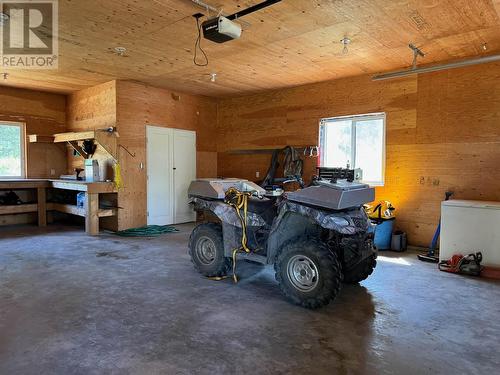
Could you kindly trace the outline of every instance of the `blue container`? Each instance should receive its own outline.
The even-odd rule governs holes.
[[[81,192],[77,194],[77,207],[79,207],[83,208],[85,205],[85,193],[83,192]]]
[[[385,220],[379,223],[375,228],[374,243],[378,250],[390,250],[391,248],[392,235],[394,223],[394,218],[389,220]]]

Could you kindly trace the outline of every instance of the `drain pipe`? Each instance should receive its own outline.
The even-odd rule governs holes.
[[[414,68],[407,70],[391,72],[377,75],[373,76],[372,79],[374,81],[378,81],[409,76],[415,74],[427,73],[432,72],[463,67],[468,66],[492,62],[500,61],[500,54],[496,54],[498,55],[493,55],[466,60],[437,65],[418,68]]]

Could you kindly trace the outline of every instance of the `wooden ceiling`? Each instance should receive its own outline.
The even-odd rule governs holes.
[[[194,19],[191,15],[202,10],[188,0],[59,0],[59,69],[52,71],[11,70],[8,78],[0,84],[60,92],[70,92],[115,79],[136,80],[156,86],[197,94],[212,96],[225,96],[298,85],[349,76],[388,71],[411,66],[412,56],[407,44],[412,41],[427,54],[419,62],[423,64],[500,52],[500,0],[285,0],[266,9],[245,17],[242,39],[219,45],[203,39],[202,44],[209,57],[209,67],[198,67],[193,64],[194,44],[197,32]],[[210,4],[222,9],[228,14],[262,1],[205,0]],[[340,41],[345,35],[353,41],[344,55]],[[117,46],[127,47],[127,53],[123,58],[112,51]],[[214,84],[209,79],[212,72],[217,73],[217,80]],[[484,42],[487,47],[486,51],[481,48]]]

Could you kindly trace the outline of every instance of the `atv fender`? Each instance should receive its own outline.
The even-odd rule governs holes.
[[[209,211],[214,215],[224,224],[228,224],[236,227],[241,228],[241,223],[234,207],[233,207],[221,200],[207,200],[199,198],[193,198],[191,202],[194,206],[195,211]],[[247,227],[259,227],[264,226],[267,224],[260,215],[252,212],[247,212]]]
[[[267,252],[268,256],[268,263],[273,263],[278,248],[283,244],[303,235],[319,236],[322,229],[331,230],[343,235],[351,236],[360,233],[366,233],[371,225],[367,216],[362,207],[347,211],[331,211],[304,205],[289,201],[284,200],[279,207],[278,215],[274,221],[271,230],[268,242]]]

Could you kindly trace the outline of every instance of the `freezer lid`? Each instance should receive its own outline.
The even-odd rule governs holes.
[[[494,209],[500,210],[500,202],[492,201],[465,200],[448,200],[441,203],[442,207],[454,207],[471,208]]]

